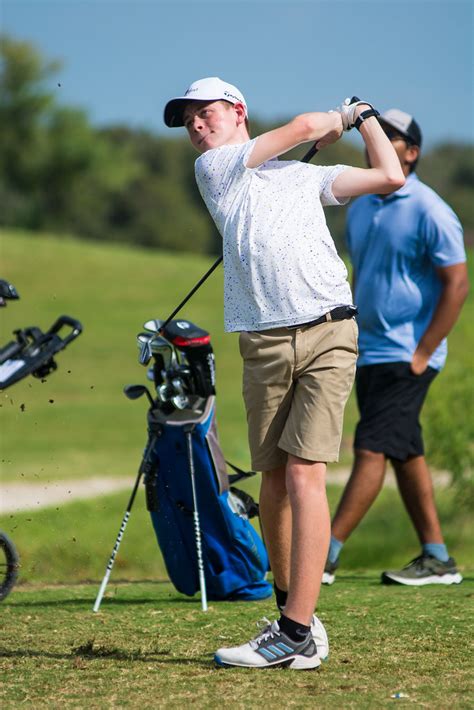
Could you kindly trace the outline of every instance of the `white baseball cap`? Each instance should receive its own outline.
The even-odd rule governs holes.
[[[224,100],[233,104],[240,103],[244,105],[246,117],[248,114],[247,105],[243,96],[237,87],[224,81],[217,77],[208,77],[196,81],[191,84],[185,92],[183,96],[176,97],[172,99],[166,104],[164,112],[164,121],[167,126],[172,127],[179,127],[184,125],[183,120],[183,112],[186,105],[191,101],[211,101]]]

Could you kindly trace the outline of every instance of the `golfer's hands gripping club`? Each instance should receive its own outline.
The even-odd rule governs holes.
[[[340,114],[342,121],[344,131],[348,131],[353,128],[358,117],[361,112],[367,109],[373,109],[374,107],[368,102],[359,100],[355,95],[351,98],[346,98],[344,102],[335,110]]]
[[[343,124],[341,114],[337,111],[330,111],[324,116],[328,116],[328,130],[323,136],[316,141],[315,146],[316,151],[336,142],[341,138],[343,131]]]

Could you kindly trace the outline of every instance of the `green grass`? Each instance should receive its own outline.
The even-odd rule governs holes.
[[[265,706],[305,708],[389,708],[396,692],[409,696],[399,701],[429,708],[471,708],[474,701],[469,647],[473,632],[473,617],[468,612],[474,595],[473,520],[453,515],[452,493],[443,490],[438,499],[446,537],[466,579],[459,587],[412,589],[380,586],[380,570],[403,564],[418,547],[396,491],[385,489],[345,549],[335,585],[322,589],[318,612],[330,633],[331,657],[318,672],[297,674],[286,671],[215,670],[211,656],[216,647],[244,642],[254,632],[256,619],[275,616],[272,599],[253,603],[211,603],[208,613],[201,612],[199,598],[183,597],[165,580],[166,574],[144,503],[143,490],[138,494],[99,615],[91,611],[129,497],[128,492],[35,511],[1,516],[0,527],[11,535],[21,554],[20,580],[10,595],[1,605],[0,700],[6,710],[24,706],[35,708],[121,708],[182,707],[215,708],[223,702],[230,708]],[[329,486],[331,508],[340,496],[340,488]],[[244,486],[255,494],[257,481]]]
[[[137,452],[144,446],[146,410],[144,400],[130,403],[122,393],[123,385],[130,383],[146,383],[146,371],[138,362],[137,335],[146,319],[166,317],[208,268],[210,260],[194,255],[180,255],[63,239],[33,236],[21,233],[7,233],[2,236],[3,274],[16,285],[21,297],[0,313],[2,344],[9,340],[14,329],[34,324],[46,329],[59,314],[65,313],[81,320],[85,331],[68,349],[57,357],[59,368],[44,384],[30,376],[1,394],[0,425],[2,429],[2,474],[5,479],[47,480],[98,475],[129,475],[135,471]],[[245,417],[240,392],[240,365],[235,336],[223,334],[222,272],[218,271],[200,290],[182,314],[211,332],[217,360],[218,411],[220,428],[228,457],[248,467]]]
[[[472,681],[472,657],[468,651],[474,631],[472,617],[466,617],[466,606],[472,602],[474,583],[472,578],[456,588],[433,588],[417,589],[382,587],[373,573],[340,576],[335,585],[322,591],[319,613],[330,635],[330,657],[318,671],[301,673],[282,670],[266,671],[216,669],[211,659],[215,648],[244,642],[255,631],[254,622],[263,616],[275,617],[272,600],[253,603],[212,603],[207,613],[201,612],[199,600],[180,597],[168,583],[113,585],[98,615],[90,611],[97,588],[89,585],[18,589],[2,604],[3,635],[0,658],[3,683],[0,694],[4,710],[23,706],[35,708],[185,708],[248,707],[307,708],[390,708],[395,702],[428,708],[472,708],[474,700]],[[402,692],[406,698],[394,702],[392,696]]]
[[[141,249],[12,231],[2,234],[2,274],[16,285],[21,297],[0,312],[0,344],[7,342],[15,328],[36,325],[46,329],[59,314],[66,313],[82,321],[85,331],[68,349],[56,357],[60,368],[43,383],[31,377],[0,393],[1,469],[4,480],[52,480],[100,475],[130,475],[136,471],[137,454],[145,444],[145,402],[129,402],[121,392],[125,384],[146,382],[145,369],[138,364],[135,337],[146,320],[156,317],[166,317],[209,267],[213,260],[196,255],[148,251]],[[181,313],[211,332],[217,365],[218,419],[221,442],[227,458],[244,468],[249,465],[245,415],[241,394],[241,363],[237,345],[237,335],[223,333],[222,269],[217,269]],[[474,300],[471,296],[450,339],[450,355],[446,372],[434,384],[427,403],[445,398],[448,408],[455,407],[443,386],[451,372],[472,383],[471,355],[474,349],[474,332],[471,326],[474,308]],[[353,431],[357,415],[353,393],[346,409],[341,462],[350,464]],[[454,409],[454,426],[456,417],[464,416]]]
[[[201,613],[198,599],[182,598],[165,580],[166,574],[140,490],[118,555],[101,612],[96,616],[90,611],[129,498],[129,492],[0,517],[0,527],[13,537],[21,556],[20,582],[1,607],[0,696],[4,708],[188,707],[214,708],[224,703],[234,709],[268,704],[281,708],[384,708],[396,702],[431,708],[471,708],[474,703],[468,646],[474,632],[467,611],[474,595],[473,520],[458,512],[451,490],[439,490],[438,501],[445,537],[466,579],[460,587],[416,589],[380,587],[380,570],[405,563],[419,551],[416,538],[396,491],[386,488],[344,549],[336,585],[322,590],[319,613],[329,630],[331,658],[318,673],[219,671],[212,666],[212,650],[249,639],[256,618],[275,615],[272,602],[211,604],[208,614]],[[30,377],[0,395],[2,474],[3,480],[46,482],[73,477],[135,475],[145,441],[145,402],[129,402],[121,393],[124,383],[145,382],[145,370],[138,364],[135,336],[146,319],[166,316],[213,262],[194,255],[177,255],[12,232],[2,236],[3,274],[16,285],[22,298],[0,313],[1,345],[7,341],[14,327],[36,325],[46,329],[61,312],[82,320],[85,333],[58,358],[59,368],[44,384]],[[211,331],[217,361],[218,413],[221,441],[227,458],[244,467],[248,466],[245,418],[240,391],[241,368],[235,336],[222,333],[222,274],[219,270],[190,302],[183,315]],[[472,298],[451,338],[449,367],[468,373],[473,344]],[[356,412],[353,396],[347,408],[342,456],[348,464]],[[340,488],[328,486],[332,510],[340,495]],[[441,376],[432,389],[437,398],[445,395]],[[241,486],[256,495],[258,479]],[[397,701],[390,697],[398,691],[409,697]]]
[[[20,579],[21,583],[52,582],[70,583],[91,580],[98,581],[102,578],[128,502],[130,491],[125,491],[113,495],[51,507],[37,511],[27,511],[0,516],[0,526],[14,541],[20,553],[22,565]],[[385,488],[376,502],[346,545],[341,556],[341,570],[380,570],[403,565],[418,553],[417,539],[396,490]],[[166,572],[145,505],[144,492],[139,490],[112,575],[112,580],[166,580]],[[463,571],[474,571],[472,540],[474,536],[474,520],[466,513],[460,515],[456,508],[451,491],[441,491],[438,496],[439,510],[444,532],[450,551]],[[341,488],[330,486],[328,490],[330,505],[333,511],[340,496]],[[242,486],[257,498],[258,481]]]

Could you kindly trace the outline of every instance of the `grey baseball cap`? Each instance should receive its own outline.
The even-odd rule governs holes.
[[[385,124],[393,128],[402,135],[406,137],[411,143],[419,147],[422,145],[422,133],[419,125],[411,115],[405,112],[395,108],[392,108],[381,114],[378,120],[382,125]]]

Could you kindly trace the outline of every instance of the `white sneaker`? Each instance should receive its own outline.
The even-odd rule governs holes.
[[[244,667],[255,668],[286,667],[296,670],[307,670],[317,668],[321,662],[317,652],[316,645],[311,631],[299,643],[294,641],[281,631],[277,620],[272,623],[265,619],[268,623],[258,635],[249,642],[238,647],[217,649],[214,659],[218,665],[224,667]]]
[[[332,585],[335,580],[335,572],[337,569],[339,564],[337,559],[334,563],[327,559],[324,570],[322,578],[322,585]]]
[[[329,657],[329,643],[327,634],[324,626],[320,620],[316,615],[313,615],[311,625],[311,634],[316,645],[318,655],[321,660],[324,661]]]

